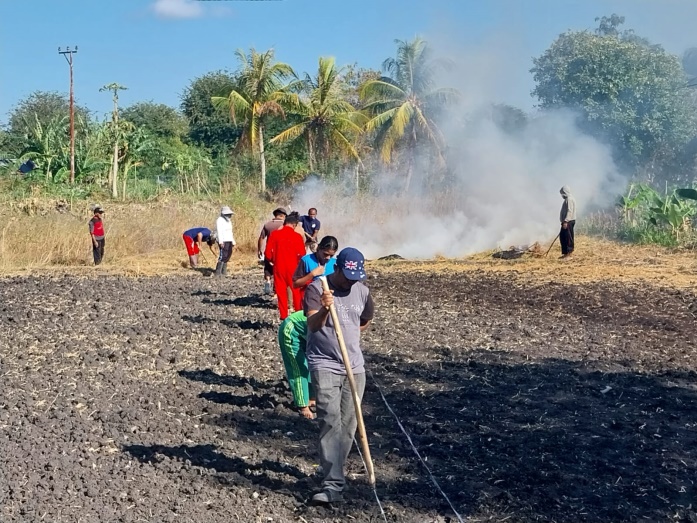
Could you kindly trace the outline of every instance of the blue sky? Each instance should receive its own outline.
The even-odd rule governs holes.
[[[129,0],[0,0],[0,18],[3,22],[0,44],[0,123],[17,102],[36,90],[68,92],[68,64],[57,52],[59,46],[79,46],[75,59],[75,98],[99,116],[110,112],[111,95],[98,92],[101,85],[117,82],[130,88],[121,94],[122,107],[144,99],[178,106],[181,92],[193,78],[217,69],[236,69],[235,48],[275,49],[278,59],[289,63],[299,72],[315,70],[318,56],[335,56],[339,64],[357,63],[364,67],[376,68],[395,51],[394,39],[409,39],[418,34],[454,54],[482,53],[493,49],[506,65],[495,94],[502,101],[528,109],[535,104],[529,93],[533,86],[529,72],[532,57],[540,55],[560,33],[570,29],[592,29],[595,17],[616,12],[628,18],[625,25],[676,53],[697,44],[694,24],[697,19],[697,0],[402,0],[296,0],[260,1]],[[473,70],[473,76],[488,74],[486,70]],[[487,59],[477,62],[481,68],[487,69]]]

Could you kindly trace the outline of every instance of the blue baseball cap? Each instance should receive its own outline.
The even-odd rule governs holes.
[[[341,269],[343,274],[348,280],[357,281],[364,281],[367,277],[364,266],[365,262],[363,254],[357,249],[350,247],[346,247],[338,254],[336,261],[336,267]]]

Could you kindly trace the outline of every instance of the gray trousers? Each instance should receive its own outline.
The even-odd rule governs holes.
[[[321,370],[311,372],[312,382],[315,388],[317,416],[320,428],[320,461],[324,475],[322,486],[326,489],[341,492],[345,485],[344,466],[351,449],[357,426],[354,404],[348,379],[345,375],[341,375]],[[362,401],[366,380],[365,373],[354,374],[359,397]]]

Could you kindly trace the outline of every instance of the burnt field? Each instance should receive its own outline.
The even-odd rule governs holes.
[[[695,350],[697,308],[694,291],[615,282],[572,284],[529,282],[514,276],[473,272],[459,275],[397,272],[374,267],[369,282],[377,304],[376,321],[364,338],[369,370],[364,412],[378,479],[377,490],[389,522],[452,522],[458,519],[430,480],[378,391],[377,384],[463,521],[551,522],[697,521],[697,382]],[[4,522],[334,522],[383,520],[355,450],[349,460],[350,487],[345,503],[327,508],[306,505],[317,485],[316,424],[295,414],[276,343],[277,311],[267,297],[261,296],[259,271],[240,273],[221,282],[195,275],[136,279],[116,276],[10,277],[0,283],[0,520]]]

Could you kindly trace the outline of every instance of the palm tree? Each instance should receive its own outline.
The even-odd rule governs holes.
[[[236,53],[240,66],[237,88],[232,90],[227,97],[212,97],[212,103],[216,108],[228,110],[232,121],[236,124],[238,119],[243,121],[244,130],[238,146],[247,146],[258,153],[261,167],[261,190],[266,191],[266,165],[264,147],[264,122],[269,115],[286,115],[278,99],[288,92],[289,86],[283,85],[285,81],[296,76],[293,70],[288,64],[274,61],[274,50],[270,49],[263,53],[259,53],[252,48],[249,55],[238,49]]]
[[[308,73],[300,86],[304,96],[287,95],[282,99],[289,108],[285,111],[301,120],[269,141],[273,144],[279,144],[303,138],[307,144],[309,156],[309,165],[311,172],[315,167],[315,159],[319,157],[321,165],[325,170],[333,149],[345,157],[352,158],[360,165],[361,161],[351,135],[358,136],[362,131],[361,126],[367,119],[345,99],[340,79],[343,69],[335,67],[335,58],[320,57],[317,74],[313,79]]]
[[[434,59],[426,42],[418,37],[409,42],[396,40],[398,47],[396,58],[389,58],[383,62],[383,71],[387,74],[378,79],[368,81],[360,87],[360,96],[364,104],[363,108],[371,117],[366,126],[367,132],[376,132],[376,140],[382,161],[389,164],[400,143],[408,149],[408,165],[404,191],[408,190],[414,165],[416,148],[419,143],[425,141],[434,146],[440,158],[443,144],[443,137],[433,119],[435,110],[459,100],[459,91],[451,88],[437,88],[435,84],[435,72],[446,65],[446,61]]]

